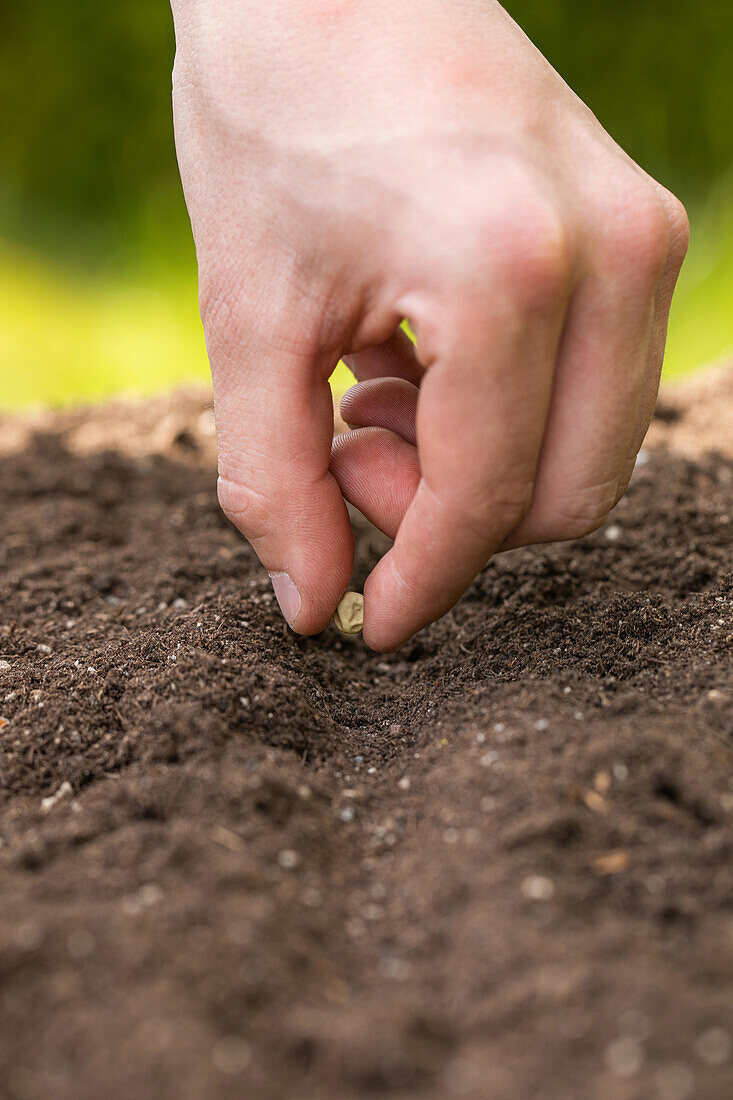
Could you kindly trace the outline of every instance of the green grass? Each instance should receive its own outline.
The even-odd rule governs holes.
[[[40,403],[57,405],[82,400],[98,400],[115,393],[148,394],[188,380],[207,378],[208,370],[196,299],[196,278],[192,263],[178,268],[140,264],[138,272],[101,276],[74,274],[29,251],[0,242],[0,408],[17,408]],[[666,365],[667,377],[674,377],[733,353],[733,181],[728,180],[693,219],[693,240],[672,311]],[[352,377],[342,364],[332,379],[336,391],[345,389]]]

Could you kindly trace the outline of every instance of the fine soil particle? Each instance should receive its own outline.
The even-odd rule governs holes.
[[[694,459],[672,448],[692,415],[679,397],[656,430],[666,443],[643,453],[627,497],[598,534],[572,544],[514,552],[493,560],[456,609],[393,656],[376,655],[332,627],[313,640],[293,636],[280,618],[267,577],[216,504],[207,398],[190,394],[143,406],[60,414],[7,428],[0,482],[0,1096],[20,1100],[150,1100],[406,1098],[500,1100],[720,1100],[733,1094],[733,453],[698,447]],[[358,520],[357,588],[387,543]],[[731,416],[727,407],[716,390],[707,414]]]

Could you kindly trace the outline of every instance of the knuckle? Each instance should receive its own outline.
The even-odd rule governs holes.
[[[504,485],[500,491],[485,487],[472,493],[465,492],[448,507],[455,513],[456,519],[462,526],[482,540],[506,537],[510,533],[519,525],[530,510],[533,496],[533,482],[517,484],[515,487]]]
[[[532,482],[518,487],[512,492],[503,491],[503,493],[490,498],[484,505],[487,517],[503,531],[509,531],[515,528],[525,517],[528,513],[532,503],[534,487]]]
[[[618,500],[619,480],[615,478],[597,485],[586,487],[555,502],[548,520],[542,525],[544,537],[549,541],[565,541],[587,536],[595,531],[603,524]]]
[[[524,311],[541,310],[554,304],[559,296],[564,294],[571,278],[572,256],[569,234],[561,217],[547,201],[535,199],[516,204],[509,210],[502,226],[494,229],[493,253],[496,273],[512,299]]]
[[[612,270],[626,272],[630,270],[638,273],[648,281],[656,281],[661,274],[666,261],[671,239],[671,229],[669,217],[655,190],[634,184],[607,218],[608,235],[604,258],[605,265]]]
[[[615,507],[625,494],[628,488],[635,470],[636,464],[636,453],[634,457],[627,462],[621,476],[618,482],[613,507]]]
[[[466,184],[464,198],[459,209],[444,214],[442,241],[450,234],[451,271],[456,277],[463,298],[484,297],[488,285],[522,311],[533,311],[554,303],[558,295],[565,292],[572,277],[574,248],[568,225],[541,179],[525,166],[507,157],[489,178],[480,174]]]
[[[549,297],[553,298],[565,288],[570,278],[572,262],[569,236],[563,221],[553,209],[546,205],[529,212],[523,211],[524,221],[518,254],[521,260],[520,278],[522,286],[528,290],[531,298],[538,298],[542,301]]]
[[[662,187],[662,201],[667,214],[670,229],[669,252],[669,262],[679,269],[685,258],[690,244],[690,221],[684,204],[671,192]]]
[[[252,542],[267,536],[271,529],[273,511],[263,494],[252,486],[245,484],[239,479],[220,472],[217,484],[217,493],[220,506],[228,519]]]

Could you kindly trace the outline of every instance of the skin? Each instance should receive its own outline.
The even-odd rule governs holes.
[[[324,629],[350,579],[354,543],[344,497],[396,541],[365,583],[364,639],[374,650],[390,651],[452,607],[495,551],[527,544],[575,538],[597,529],[625,491],[655,404],[673,288],[688,246],[689,224],[682,204],[627,157],[498,4],[480,0],[173,0],[177,40],[173,99],[178,157],[197,248],[202,312],[213,376],[218,437],[221,505],[269,570],[284,613],[295,630],[306,635]],[[344,397],[343,416],[354,430],[332,443],[332,404],[327,378],[342,355],[360,382]],[[398,326],[407,317],[418,339],[415,349]]]

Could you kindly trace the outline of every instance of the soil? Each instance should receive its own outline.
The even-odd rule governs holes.
[[[283,626],[266,576],[216,505],[209,395],[194,390],[154,402],[2,420],[0,488],[0,1096],[20,1100],[217,1100],[221,1098],[450,1100],[723,1100],[733,1094],[733,440],[733,370],[666,397],[626,498],[600,532],[576,543],[509,553],[493,560],[455,611],[392,656],[377,655],[332,629],[304,641]],[[358,519],[358,585],[386,542]]]

